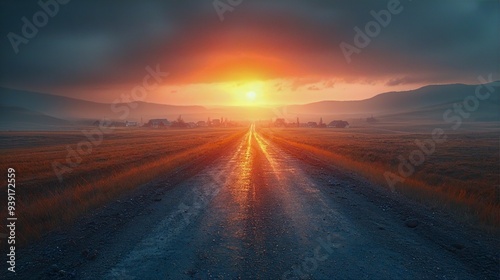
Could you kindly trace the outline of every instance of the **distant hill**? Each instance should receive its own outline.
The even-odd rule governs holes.
[[[378,119],[394,121],[405,122],[424,120],[443,120],[443,116],[444,112],[452,108],[453,108],[453,103],[448,103],[440,105],[425,107],[425,108],[418,110],[400,113],[381,115]],[[464,119],[464,121],[475,122],[487,122],[500,121],[500,103],[498,100],[495,102],[487,102],[481,103],[476,111],[471,113],[469,118]]]
[[[301,105],[294,105],[286,107],[287,114],[292,115],[320,116],[332,116],[330,115],[349,117],[349,116],[390,115],[403,114],[412,112],[425,111],[433,108],[440,107],[437,113],[441,116],[444,111],[443,105],[451,105],[456,102],[462,102],[466,97],[475,93],[476,85],[452,84],[448,85],[436,85],[426,86],[415,90],[399,92],[391,92],[383,93],[365,100],[353,101],[324,101]],[[479,109],[486,119],[490,119],[494,117],[494,113],[500,109],[500,88],[486,101],[484,101],[480,109]]]
[[[116,120],[120,119],[124,111],[120,110],[112,111],[111,104],[91,102],[83,100],[48,94],[4,88],[0,88],[0,106],[22,108],[40,113],[57,118],[68,120],[79,120],[86,119],[95,120],[105,118]],[[167,105],[141,102],[137,102],[137,108],[131,109],[127,119],[133,119],[140,120],[141,116],[145,119],[163,117],[172,118],[176,117],[180,114],[198,114],[206,111],[205,107],[197,106],[183,106]],[[115,108],[123,108],[127,104],[116,104]]]
[[[29,110],[22,108],[12,107],[8,107],[0,106],[0,131],[13,130],[13,131],[32,130],[59,130],[70,127],[73,125],[68,121],[56,118],[37,112]]]
[[[425,120],[442,121],[442,114],[456,102],[462,102],[466,97],[475,93],[476,85],[451,84],[426,86],[415,90],[400,92],[391,92],[383,93],[365,100],[353,101],[324,101],[301,105],[294,105],[277,108],[252,107],[248,108],[225,106],[209,109],[199,106],[180,106],[138,102],[136,108],[131,109],[126,119],[138,121],[142,118],[145,122],[153,118],[163,118],[174,119],[181,115],[188,121],[196,121],[223,117],[232,120],[241,120],[245,119],[262,120],[280,118],[284,118],[289,122],[294,122],[297,117],[303,122],[313,120],[317,122],[321,116],[326,122],[337,118],[346,119],[363,119],[372,115],[381,120],[403,122]],[[73,124],[90,124],[97,120],[105,118],[124,121],[122,117],[123,111],[113,111],[111,104],[99,103],[42,93],[0,88],[1,130],[16,129],[48,129],[59,126],[67,126]],[[500,121],[500,88],[487,100],[480,103],[480,107],[468,121],[478,121],[485,122]],[[115,108],[126,108],[128,104],[117,104]]]

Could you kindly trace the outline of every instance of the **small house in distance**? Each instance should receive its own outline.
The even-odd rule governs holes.
[[[211,121],[211,125],[216,127],[221,126],[221,120],[219,119],[214,119]]]
[[[138,122],[132,121],[126,121],[125,124],[126,127],[134,127],[138,126]]]
[[[160,128],[170,126],[170,122],[166,119],[151,119],[150,121],[143,126],[147,127],[156,128]]]
[[[308,122],[307,125],[307,127],[314,128],[318,127],[318,126],[317,122]]]
[[[274,123],[274,126],[277,127],[286,127],[286,122],[284,118],[277,118]]]
[[[335,120],[331,122],[328,125],[329,128],[347,128],[349,127],[349,123],[347,121],[339,120]]]

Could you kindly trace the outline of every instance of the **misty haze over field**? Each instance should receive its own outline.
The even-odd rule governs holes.
[[[453,84],[451,85],[432,85],[409,91],[381,93],[369,99],[353,101],[324,101],[300,105],[291,105],[275,107],[258,107],[242,109],[238,107],[224,106],[211,107],[197,106],[182,106],[158,104],[144,102],[107,104],[41,93],[22,91],[5,88],[0,88],[0,94],[4,97],[0,101],[3,117],[0,121],[0,129],[4,130],[57,129],[62,126],[69,130],[72,126],[86,124],[103,119],[119,120],[121,115],[125,112],[130,112],[127,116],[127,121],[147,121],[151,119],[167,118],[173,120],[182,114],[187,121],[198,121],[221,116],[238,121],[272,119],[283,117],[292,123],[297,117],[307,121],[317,120],[322,117],[334,119],[342,118],[349,119],[357,119],[369,117],[374,115],[387,121],[413,122],[418,121],[442,121],[444,112],[456,103],[461,103],[469,96],[474,96],[476,85]],[[480,103],[480,107],[468,121],[475,122],[493,122],[500,121],[500,91],[492,93],[487,102]],[[494,82],[490,86],[498,86],[498,82]]]

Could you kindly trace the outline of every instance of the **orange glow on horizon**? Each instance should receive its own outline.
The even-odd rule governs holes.
[[[294,65],[290,64],[286,59],[272,55],[242,52],[234,53],[226,53],[214,54],[209,57],[205,58],[205,66],[192,73],[185,77],[188,81],[211,82],[240,82],[254,80],[264,80],[297,74]]]

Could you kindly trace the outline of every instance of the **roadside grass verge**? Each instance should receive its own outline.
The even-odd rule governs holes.
[[[188,164],[195,164],[198,160],[217,155],[245,134],[246,129],[233,129],[189,130],[167,131],[117,132],[109,139],[105,139],[73,172],[66,176],[63,182],[59,182],[51,168],[51,164],[54,159],[63,161],[67,144],[74,144],[73,140],[61,140],[55,145],[3,150],[2,155],[1,169],[6,170],[7,166],[16,168],[16,197],[17,201],[16,214],[18,218],[17,239],[22,245],[35,240],[51,230],[66,225],[76,218],[105,204],[127,191],[165,175],[179,167]],[[0,217],[6,217],[6,210],[2,209]],[[1,185],[0,190],[5,192],[5,185]]]
[[[444,209],[471,223],[475,223],[487,228],[497,230],[500,225],[500,207],[498,189],[499,182],[498,171],[499,162],[498,139],[496,135],[484,134],[486,135],[450,135],[451,139],[444,144],[436,148],[436,153],[421,166],[417,168],[415,173],[404,181],[396,186],[397,191],[413,199],[432,207]],[[415,148],[413,141],[427,135],[372,135],[355,132],[349,132],[327,129],[296,129],[259,129],[262,135],[282,147],[299,156],[313,157],[332,165],[338,166],[352,172],[359,174],[373,182],[389,188],[383,173],[389,171],[397,174],[398,154],[406,155]]]

